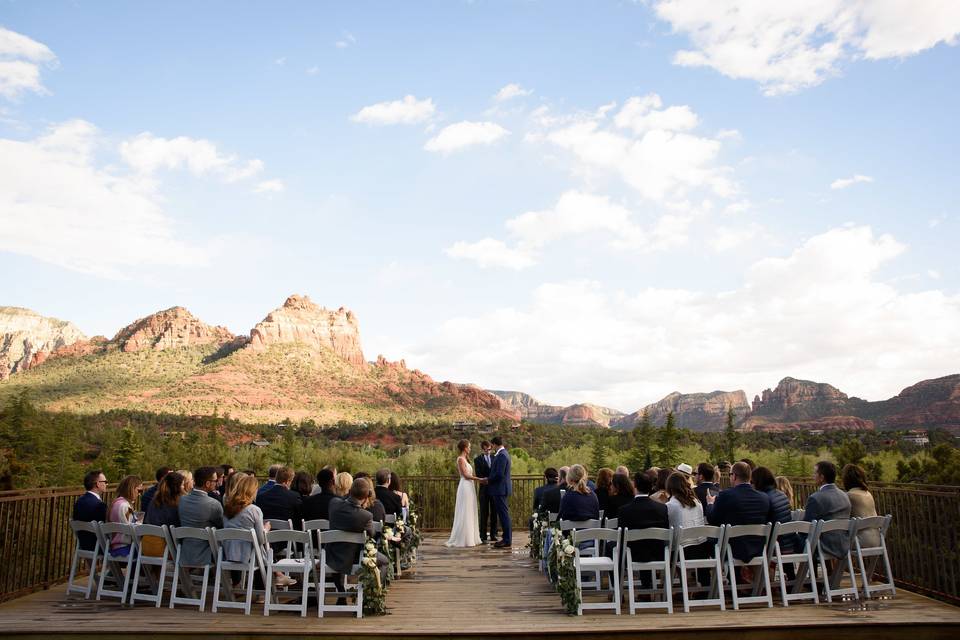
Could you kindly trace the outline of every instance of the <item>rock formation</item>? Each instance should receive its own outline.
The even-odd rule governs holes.
[[[745,392],[740,390],[732,392],[718,391],[703,393],[682,394],[675,391],[657,402],[649,405],[631,414],[614,421],[613,426],[630,429],[636,426],[644,411],[647,411],[652,424],[659,426],[665,424],[668,412],[673,412],[678,426],[697,431],[715,431],[724,429],[728,409],[733,408],[737,424],[751,411]]]
[[[41,363],[55,350],[85,339],[84,334],[72,323],[52,318],[45,317],[33,311],[17,307],[0,307],[0,379],[5,379],[11,374]]]
[[[815,430],[828,431],[832,430],[855,431],[875,431],[874,421],[852,416],[831,416],[807,421],[784,423],[786,422],[769,422],[761,417],[753,417],[747,418],[739,429],[741,431],[747,431],[778,432],[800,430],[809,431]]]
[[[489,391],[501,399],[505,407],[519,412],[523,420],[541,424],[558,424],[590,426],[595,425],[610,426],[611,422],[622,417],[623,413],[616,410],[587,403],[583,403],[567,406],[548,405],[540,402],[528,394],[515,391]]]
[[[315,304],[307,296],[291,295],[281,307],[271,312],[251,330],[249,348],[255,350],[264,350],[273,344],[288,343],[297,343],[304,344],[313,349],[329,349],[346,361],[360,368],[367,366],[362,352],[357,318],[352,312],[342,307],[335,311],[328,310]]]
[[[187,309],[178,306],[141,318],[119,331],[109,343],[124,352],[135,352],[149,349],[158,351],[173,348],[214,344],[219,345],[233,341],[236,337],[223,326],[213,327],[204,323],[192,315]]]
[[[906,388],[897,395],[885,401],[865,403],[860,413],[877,421],[880,427],[890,429],[945,428],[960,432],[960,373],[939,378],[922,381]]]
[[[765,389],[761,396],[755,397],[753,404],[753,414],[758,415],[774,416],[787,421],[796,421],[832,415],[848,415],[850,402],[848,396],[831,385],[786,377],[779,382],[775,389]]]

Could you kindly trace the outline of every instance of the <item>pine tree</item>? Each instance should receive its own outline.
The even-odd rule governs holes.
[[[113,455],[113,459],[118,471],[122,475],[129,475],[135,468],[137,463],[143,452],[143,446],[138,434],[134,429],[129,426],[125,426],[121,431],[119,435],[119,440]]]
[[[643,470],[650,468],[652,465],[653,449],[655,437],[655,433],[649,415],[648,411],[644,409],[641,416],[639,426],[637,427],[638,431],[637,444],[643,460]]]
[[[608,451],[605,440],[602,434],[596,433],[593,439],[591,456],[592,474],[595,477],[599,470],[607,465]]]
[[[660,438],[660,449],[659,464],[663,467],[671,467],[675,465],[678,455],[679,432],[676,426],[673,411],[668,413],[666,422],[659,434]]]
[[[736,454],[735,450],[739,443],[739,435],[735,428],[735,414],[732,406],[728,406],[724,436],[724,452],[729,462],[733,463],[736,459]]]

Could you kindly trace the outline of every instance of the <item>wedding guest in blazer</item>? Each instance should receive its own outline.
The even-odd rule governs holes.
[[[269,489],[258,494],[255,500],[256,505],[261,509],[265,519],[290,520],[294,529],[300,529],[302,524],[301,505],[301,496],[291,488],[294,477],[294,471],[289,467],[283,466],[277,471],[274,486]]]
[[[301,509],[301,514],[304,520],[325,519],[329,520],[329,509],[331,501],[340,499],[335,490],[335,478],[333,470],[325,468],[317,472],[316,481],[321,491],[309,497],[302,502]]]
[[[669,529],[668,509],[666,505],[649,497],[655,486],[655,477],[652,473],[641,471],[634,476],[634,483],[637,492],[632,502],[621,507],[618,512],[619,527],[631,530],[651,528]],[[633,562],[646,562],[663,558],[664,542],[656,540],[630,542],[629,547]],[[652,581],[650,572],[640,571],[641,586],[648,589]]]
[[[555,486],[559,479],[559,475],[558,470],[552,467],[548,467],[544,472],[544,484],[534,489],[533,502],[533,511],[536,512],[542,504],[544,493]]]
[[[750,485],[751,467],[745,462],[736,462],[730,472],[732,487],[721,491],[710,505],[711,497],[708,496],[707,517],[708,523],[715,526],[726,524],[733,525],[756,524],[764,524],[771,521],[770,497],[756,490]],[[730,544],[734,558],[745,562],[751,560],[762,552],[764,542],[760,536],[743,536],[732,540]]]
[[[155,475],[156,483],[145,490],[141,497],[140,502],[141,509],[145,514],[149,512],[152,501],[164,476],[173,470],[169,467],[164,466],[157,469]]]
[[[632,502],[635,495],[635,491],[632,483],[627,474],[621,473],[615,473],[612,477],[610,494],[607,501],[607,505],[604,515],[605,519],[613,518],[617,518],[619,513],[620,508]]]
[[[369,536],[373,536],[373,515],[364,507],[371,504],[374,498],[370,482],[365,478],[359,478],[353,482],[348,495],[345,499],[331,502],[330,515],[331,529],[352,532],[364,532]],[[342,575],[350,573],[354,564],[357,563],[362,545],[358,544],[340,542],[327,545],[327,564],[335,571]],[[387,557],[378,552],[377,563],[381,573],[381,580],[385,579],[385,572],[388,562]],[[334,580],[338,585],[338,590],[342,590],[342,576]]]
[[[703,506],[707,504],[707,494],[711,493],[715,496],[719,493],[720,487],[715,481],[715,471],[714,466],[706,462],[702,462],[697,466],[696,477],[696,485],[694,489],[697,498]]]
[[[595,493],[587,485],[587,476],[585,468],[581,465],[573,464],[567,474],[569,489],[564,495],[560,502],[559,519],[564,520],[586,520],[599,518],[599,502]]]
[[[215,467],[205,466],[195,470],[192,475],[194,484],[192,490],[179,500],[178,510],[182,526],[200,528],[212,527],[223,528],[223,505],[208,495],[213,488],[218,475]],[[180,546],[181,562],[190,565],[210,564],[213,560],[209,543],[202,540],[184,539]]]
[[[276,474],[283,465],[277,464],[272,464],[268,469],[268,479],[258,490],[258,496],[264,492],[272,488],[276,483]]]
[[[846,492],[851,505],[850,512],[850,518],[856,518],[873,517],[878,515],[873,496],[868,490],[866,474],[862,467],[852,464],[846,464],[841,471],[842,483]],[[880,545],[879,529],[867,529],[857,534],[862,547],[875,547]]]
[[[71,519],[86,522],[105,522],[107,518],[107,508],[102,498],[107,486],[107,478],[100,469],[89,471],[83,478],[85,493],[79,497],[74,505]],[[89,532],[78,532],[78,538],[81,549],[92,551],[96,545],[96,534]]]
[[[397,518],[401,518],[403,511],[401,498],[389,489],[391,478],[391,471],[385,467],[376,472],[376,485],[375,493],[376,497],[382,504],[386,512],[395,514]]]
[[[818,520],[828,521],[836,519],[846,519],[850,517],[851,507],[851,502],[847,494],[838,488],[835,483],[837,474],[836,466],[832,462],[826,461],[819,461],[814,468],[814,481],[819,486],[818,490],[810,495],[805,506],[804,520],[811,522]],[[849,549],[847,533],[843,531],[834,531],[822,535],[819,542],[819,549],[827,555],[835,559],[845,556]]]
[[[549,513],[558,513],[560,509],[561,495],[561,491],[568,491],[567,476],[569,470],[569,466],[563,466],[558,469],[558,480],[556,484],[543,490],[541,501],[543,506]]]

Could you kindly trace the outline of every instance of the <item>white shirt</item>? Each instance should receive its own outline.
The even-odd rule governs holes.
[[[102,501],[102,497],[97,493],[91,490],[87,490],[86,493],[94,495],[98,500]]]
[[[666,504],[668,511],[669,526],[677,528],[687,528],[705,525],[702,505],[697,500],[693,507],[687,507],[681,504],[675,497],[671,497]],[[696,545],[706,541],[706,538],[697,538]]]

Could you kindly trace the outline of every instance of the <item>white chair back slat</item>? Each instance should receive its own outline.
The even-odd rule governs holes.
[[[681,527],[676,530],[675,547],[675,564],[680,575],[681,594],[685,613],[694,607],[719,606],[720,610],[725,610],[725,599],[723,589],[723,549],[725,548],[727,527],[723,526],[703,525],[687,528]],[[697,570],[697,575],[709,573],[711,582],[709,586],[700,585],[699,589],[695,589],[690,585],[688,571]],[[710,551],[710,558],[687,558],[687,548],[705,545]],[[707,597],[695,600],[691,596],[696,591],[707,592]]]
[[[82,593],[88,600],[94,593],[95,585],[103,555],[97,528],[95,523],[75,520],[70,520],[70,527],[74,534],[75,544],[67,586],[67,594],[76,593]],[[94,549],[83,549],[80,532],[90,534],[94,542]],[[85,561],[88,566],[88,573],[85,583],[77,583],[76,579],[82,568],[81,563]]]
[[[98,601],[104,596],[117,598],[122,602],[126,601],[131,577],[133,572],[133,562],[136,556],[136,543],[133,525],[125,523],[96,523],[96,530],[100,545],[103,550],[103,561],[99,579],[96,597]],[[112,546],[112,539],[114,535],[122,536],[122,540],[127,543],[128,551],[126,555],[115,555]],[[113,590],[107,586],[107,580],[111,580],[116,586]]]
[[[814,527],[812,523],[804,521],[793,521],[786,523],[775,523],[773,527],[768,555],[775,565],[775,580],[778,584],[783,606],[787,607],[793,601],[811,600],[816,604],[820,603],[816,581],[816,568],[814,563],[811,544]],[[785,553],[783,548],[783,544],[790,544],[790,549]],[[804,591],[804,586],[809,583],[809,589]]]
[[[213,595],[212,610],[215,614],[220,608],[233,608],[242,609],[245,615],[250,615],[255,591],[254,586],[255,577],[258,571],[264,576],[268,575],[264,572],[262,551],[256,530],[250,529],[231,528],[215,530],[214,534],[218,548]],[[227,558],[227,542],[242,542],[250,545],[246,560],[231,560]],[[237,601],[231,573],[233,571],[240,572],[240,583],[243,587],[243,601]]]
[[[314,564],[314,556],[312,548],[312,532],[290,529],[271,530],[266,533],[267,549],[267,557],[265,571],[269,577],[278,572],[284,575],[296,574],[301,583],[299,602],[284,603],[280,601],[280,595],[292,594],[292,591],[278,591],[274,589],[272,579],[266,581],[265,590],[264,616],[269,616],[271,611],[299,611],[302,617],[306,617],[311,576]],[[289,549],[295,545],[304,551],[299,559],[294,557],[275,558],[274,551],[271,545],[286,543]]]
[[[870,599],[875,593],[888,592],[893,596],[897,594],[888,552],[886,545],[886,534],[892,521],[892,515],[856,518],[852,540],[857,561],[857,565],[861,576],[861,586],[864,599]],[[883,574],[879,574],[877,565],[882,563]],[[871,542],[870,546],[863,543],[868,538]],[[880,580],[873,580],[878,576]]]
[[[584,610],[613,609],[618,616],[621,610],[620,567],[620,543],[621,531],[601,528],[599,520],[585,521],[597,525],[591,528],[573,528],[571,536],[572,543],[575,550],[574,560],[577,583],[581,590],[582,595],[577,614],[581,616]],[[594,592],[602,592],[611,601],[586,601],[586,597]],[[595,580],[585,584],[581,574],[586,571],[596,574]],[[609,590],[602,589],[602,574],[609,574]],[[581,548],[585,545],[590,545],[592,554],[586,556]],[[608,555],[603,555],[595,551],[606,545]],[[585,587],[594,587],[593,591],[587,591]]]
[[[168,535],[168,527],[164,525],[154,525],[142,524],[134,527],[138,552],[129,597],[129,602],[132,606],[138,601],[152,602],[158,609],[161,605],[168,575],[168,571],[172,569],[173,557]],[[163,545],[160,555],[149,554],[144,545],[145,538],[152,538],[161,541]],[[140,591],[141,578],[145,578],[147,585],[151,592],[145,593]],[[145,565],[158,568],[158,575],[149,569],[145,571],[141,568]]]
[[[821,520],[816,521],[811,547],[817,559],[824,592],[828,603],[832,603],[835,597],[851,596],[859,601],[859,591],[857,587],[852,558],[851,543],[855,538],[856,522],[845,518],[827,521]],[[847,551],[838,558],[826,551],[823,542],[826,534],[833,534]],[[831,573],[828,566],[827,558],[837,560],[835,570]],[[844,573],[848,574],[851,586],[842,586]]]
[[[351,612],[358,618],[362,618],[363,596],[363,587],[358,578],[352,585],[348,581],[349,575],[341,575],[341,583],[344,590],[338,590],[331,576],[336,573],[327,564],[327,549],[330,544],[339,543],[349,543],[359,545],[357,561],[354,567],[354,572],[358,572],[364,551],[364,546],[367,540],[366,534],[362,532],[350,532],[339,530],[318,531],[319,543],[319,559],[315,585],[318,602],[318,617],[324,617],[325,612]],[[330,597],[343,598],[354,598],[354,604],[327,604],[326,599]]]
[[[674,548],[673,543],[676,534],[673,529],[649,528],[645,529],[622,529],[623,554],[625,561],[622,566],[625,577],[621,574],[621,581],[626,581],[628,596],[629,613],[634,614],[639,609],[664,609],[669,613],[673,613],[672,581]],[[646,561],[635,561],[630,542],[659,541],[664,543],[662,557],[656,560]],[[643,584],[643,578],[637,575],[638,571],[648,574],[649,586],[645,588]],[[650,600],[638,601],[636,595],[650,596]]]
[[[766,604],[769,609],[773,607],[772,593],[769,578],[767,550],[772,526],[768,524],[734,525],[726,525],[726,541],[724,546],[727,562],[728,578],[734,610],[739,610],[741,604],[750,604],[755,603]],[[731,542],[741,537],[753,537],[760,538],[761,546],[759,553],[751,559],[746,561],[735,558]],[[740,596],[737,575],[737,569],[749,566],[754,568],[754,577],[750,596]]]
[[[173,582],[169,602],[169,608],[174,609],[177,604],[197,606],[200,612],[204,611],[209,581],[210,570],[215,570],[219,548],[212,528],[181,527],[171,527],[170,536],[176,545]],[[209,562],[202,564],[187,564],[183,557],[183,543],[188,540],[207,543],[211,552],[211,558]],[[200,589],[198,594],[190,572],[191,568],[202,571]],[[185,595],[178,595],[181,588]]]

